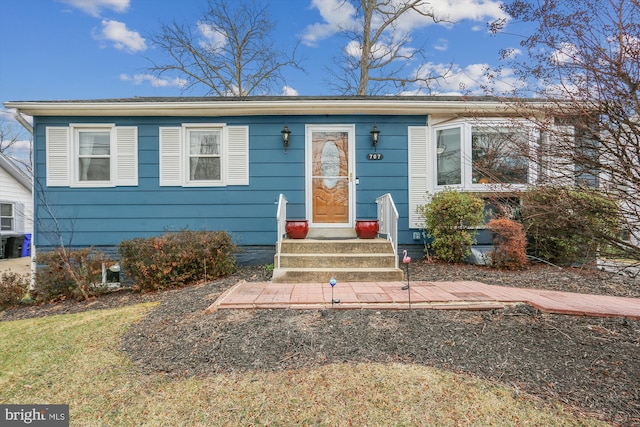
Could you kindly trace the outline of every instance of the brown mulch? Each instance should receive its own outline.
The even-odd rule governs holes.
[[[0,321],[113,307],[159,299],[162,303],[142,321],[132,327],[123,339],[122,348],[143,372],[162,372],[177,376],[204,376],[217,373],[256,370],[281,370],[315,366],[332,363],[379,362],[401,362],[421,364],[479,376],[512,387],[515,393],[528,392],[546,399],[564,402],[578,412],[591,414],[613,423],[626,426],[640,426],[640,321],[620,318],[597,318],[544,314],[526,305],[484,312],[418,310],[408,311],[342,310],[220,310],[207,316],[203,312],[223,291],[241,280],[266,281],[269,277],[262,267],[242,267],[236,274],[217,281],[176,290],[147,294],[120,291],[83,303],[69,302],[8,310],[0,314]],[[586,268],[557,268],[539,263],[523,271],[508,272],[470,265],[448,265],[415,261],[410,264],[411,280],[474,280],[495,285],[535,288],[640,298],[640,279]]]

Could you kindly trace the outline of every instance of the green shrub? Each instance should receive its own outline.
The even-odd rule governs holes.
[[[177,287],[207,279],[213,279],[225,276],[234,272],[236,267],[235,256],[238,250],[227,233],[218,231],[213,232],[184,230],[176,233],[168,233],[162,236],[147,238],[138,238],[121,242],[119,248],[121,267],[133,282],[135,290],[146,291]]]
[[[528,264],[528,260],[526,252],[527,240],[522,224],[513,220],[506,218],[497,218],[489,221],[487,226],[495,235],[493,242],[494,248],[491,254],[491,265],[498,268],[513,269],[520,269],[524,267]]]
[[[20,304],[23,298],[27,295],[30,281],[30,275],[20,274],[10,271],[5,271],[0,276],[0,308],[4,308]]]
[[[57,248],[53,251],[38,253],[36,259],[38,266],[35,277],[34,294],[36,302],[49,302],[57,300],[70,298],[76,300],[87,299],[104,291],[101,286],[95,286],[102,283],[102,264],[109,266],[115,262],[110,257],[101,252],[88,248],[76,250],[69,250],[65,248]]]
[[[595,189],[560,187],[537,187],[523,193],[521,211],[523,223],[529,240],[529,246],[534,255],[557,264],[587,263],[595,259],[600,247],[606,246],[608,241],[614,239],[619,232],[621,224],[620,211],[616,202]]]
[[[431,247],[438,258],[446,262],[463,262],[471,252],[471,246],[475,241],[476,228],[484,223],[484,201],[479,197],[473,194],[448,189],[434,195],[429,204],[418,206],[418,212],[425,220],[425,227],[428,234],[432,239]]]

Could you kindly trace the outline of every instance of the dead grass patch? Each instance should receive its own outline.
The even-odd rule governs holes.
[[[121,308],[0,323],[0,401],[8,403],[66,403],[70,405],[72,425],[252,425],[479,425],[485,426],[500,425],[596,426],[604,424],[590,418],[576,416],[560,405],[550,405],[534,397],[466,375],[458,375],[442,370],[412,364],[338,363],[317,367],[276,372],[252,371],[241,373],[225,373],[199,378],[174,378],[158,372],[141,373],[119,349],[120,339],[132,323],[141,319],[149,311],[150,303]]]

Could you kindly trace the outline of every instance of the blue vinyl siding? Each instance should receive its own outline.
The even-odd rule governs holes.
[[[34,241],[37,246],[46,248],[60,244],[55,222],[46,211],[51,210],[60,226],[64,244],[72,246],[113,246],[126,239],[151,236],[187,228],[195,230],[223,230],[229,232],[237,244],[244,245],[274,245],[276,241],[276,204],[280,193],[285,194],[290,204],[290,216],[304,216],[305,184],[305,124],[356,124],[356,175],[359,180],[357,187],[356,218],[371,218],[376,216],[375,199],[386,192],[391,193],[399,211],[399,243],[414,244],[408,225],[407,126],[426,126],[426,116],[322,116],[180,117],[35,117],[34,122],[36,194],[37,217]],[[71,123],[112,123],[118,126],[138,126],[138,187],[89,188],[46,187],[45,130],[47,126],[67,126]],[[159,187],[159,127],[182,126],[183,123],[219,123],[249,127],[249,185],[220,187]],[[367,161],[367,153],[373,152],[369,133],[374,123],[381,130],[377,152],[384,156],[380,161]],[[284,152],[281,131],[285,123],[291,129],[289,152]]]

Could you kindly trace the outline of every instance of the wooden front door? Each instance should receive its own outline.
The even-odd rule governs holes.
[[[307,134],[307,202],[308,216],[312,225],[332,227],[352,226],[353,184],[352,146],[353,136],[353,127],[341,126],[309,126]]]

